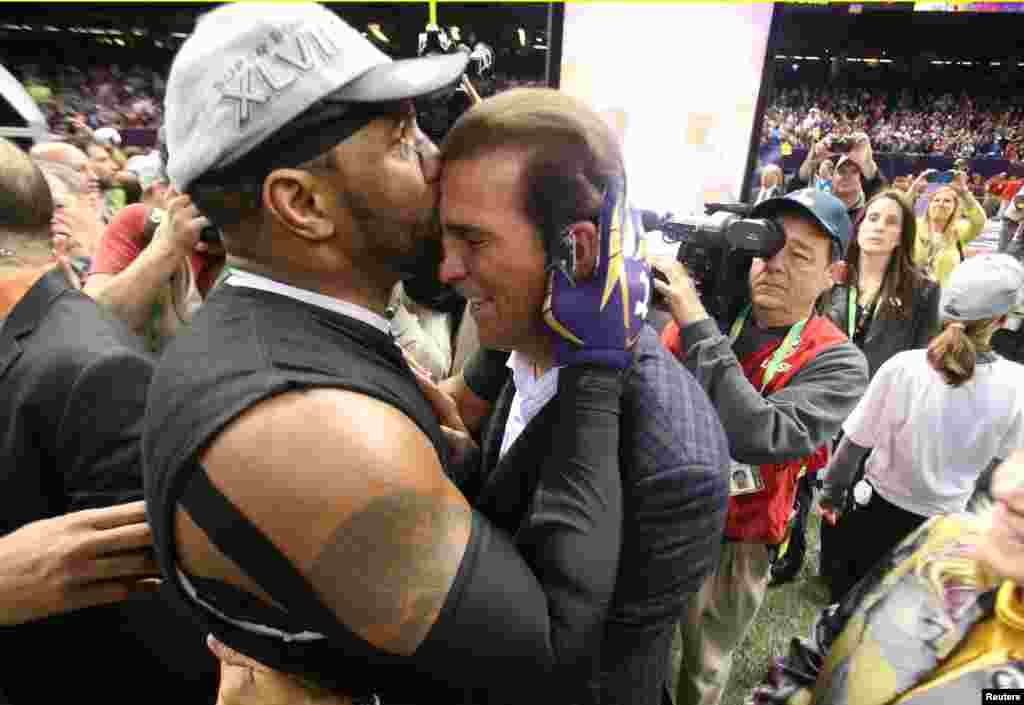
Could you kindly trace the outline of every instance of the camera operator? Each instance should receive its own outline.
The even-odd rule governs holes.
[[[862,131],[848,137],[827,136],[815,144],[796,175],[791,181],[789,190],[792,191],[814,186],[821,162],[828,159],[836,160],[832,178],[831,193],[845,204],[851,221],[855,224],[862,215],[865,202],[886,186],[886,181],[874,159],[870,138]]]
[[[768,585],[771,563],[779,545],[785,543],[799,478],[824,466],[830,442],[867,387],[866,358],[827,317],[820,315],[822,302],[832,287],[853,228],[842,201],[816,189],[805,189],[755,206],[750,217],[770,219],[785,233],[785,244],[768,259],[755,259],[750,271],[751,302],[735,321],[711,321],[683,264],[662,257],[653,261],[669,282],[655,280],[654,286],[665,297],[674,318],[662,334],[662,340],[708,392],[726,430],[733,459],[732,472],[740,471],[750,477],[753,491],[732,485],[722,557],[715,573],[707,578],[681,620],[683,652],[677,699],[681,705],[718,703],[728,678],[732,654],[756,616]],[[731,325],[730,336],[723,335],[719,325]]]

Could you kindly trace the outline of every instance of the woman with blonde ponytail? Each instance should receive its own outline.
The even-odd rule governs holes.
[[[1005,459],[1012,448],[1024,447],[1024,366],[1005,360],[991,351],[991,339],[1024,294],[1024,266],[1011,256],[998,254],[970,258],[955,268],[941,294],[939,310],[944,329],[925,350],[909,350],[893,356],[878,370],[861,402],[843,425],[845,436],[827,470],[821,507],[826,520],[834,524],[850,490],[854,491],[855,509],[842,521],[840,544],[846,547],[840,568],[832,579],[833,595],[839,597],[860,580],[879,559],[931,516],[963,511],[973,491],[979,473],[997,459]],[[869,451],[863,480],[850,487],[856,468]]]

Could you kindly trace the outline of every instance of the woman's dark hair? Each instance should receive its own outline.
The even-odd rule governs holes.
[[[895,319],[910,319],[914,306],[915,292],[925,284],[925,276],[912,260],[916,235],[916,219],[911,204],[903,193],[895,189],[887,189],[873,196],[865,205],[864,214],[857,226],[857,231],[850,242],[847,254],[848,281],[856,283],[859,279],[860,248],[858,240],[859,230],[865,222],[867,212],[873,203],[885,199],[892,200],[899,208],[902,216],[900,239],[890,258],[885,278],[884,291],[879,292],[880,300],[878,310],[878,318]]]

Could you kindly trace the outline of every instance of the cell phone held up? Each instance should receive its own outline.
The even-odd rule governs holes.
[[[852,149],[855,143],[851,139],[843,137],[829,139],[829,147],[830,151],[837,154],[848,154]]]
[[[956,172],[951,170],[941,171],[930,171],[926,176],[926,182],[933,184],[950,184],[955,180]]]

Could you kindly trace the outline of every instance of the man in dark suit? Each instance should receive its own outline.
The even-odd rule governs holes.
[[[129,671],[189,702],[211,702],[214,664],[205,652],[202,634],[181,621],[152,590],[140,590],[140,582],[157,574],[141,504],[103,509],[142,498],[138,431],[153,366],[136,337],[70,284],[66,268],[55,267],[49,235],[54,203],[43,174],[17,146],[0,139],[0,483],[0,648],[6,656],[0,687],[12,704],[67,701],[88,696],[91,682],[103,702],[136,702],[139,693],[127,688],[118,694],[115,677]],[[34,675],[40,662],[57,664],[53,678],[39,679]]]

